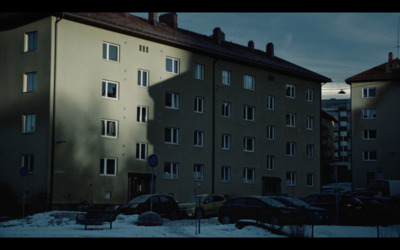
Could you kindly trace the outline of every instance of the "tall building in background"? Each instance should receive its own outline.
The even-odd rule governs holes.
[[[320,191],[320,113],[321,85],[330,79],[277,57],[272,43],[267,43],[265,51],[256,50],[252,41],[245,46],[226,41],[221,29],[215,28],[209,37],[178,28],[177,14],[170,13],[159,16],[155,13],[149,13],[149,19],[144,19],[124,13],[88,13],[10,14],[3,13],[0,17],[0,49],[1,105],[0,186],[7,191],[7,199],[0,199],[6,205],[19,203],[22,192],[28,204],[72,205],[84,202],[109,205],[124,203],[133,197],[150,192],[151,178],[154,169],[154,192],[171,195],[181,201],[196,193],[217,193],[229,196],[271,193],[284,193],[298,197]],[[153,154],[158,157],[158,164],[153,170],[148,164],[148,157]]]
[[[353,76],[346,79],[346,83],[351,86],[352,136],[352,166],[353,186],[356,188],[367,188],[371,180],[376,179],[393,179],[400,180],[400,153],[399,149],[400,131],[398,127],[400,120],[399,116],[400,112],[399,97],[400,93],[400,62],[398,58],[394,59],[392,53],[389,52],[388,61],[384,63]]]

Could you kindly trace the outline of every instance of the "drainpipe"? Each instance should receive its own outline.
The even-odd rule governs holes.
[[[54,67],[53,72],[54,70],[53,77],[53,93],[52,114],[52,118],[51,151],[51,161],[50,165],[51,169],[50,176],[50,191],[49,204],[52,208],[53,204],[53,197],[54,175],[54,161],[55,155],[54,157],[55,145],[55,119],[56,111],[55,113],[56,103],[56,80],[57,58],[57,42],[58,22],[60,22],[63,18],[64,14],[62,12],[61,17],[56,17],[54,33],[55,34],[54,43]]]

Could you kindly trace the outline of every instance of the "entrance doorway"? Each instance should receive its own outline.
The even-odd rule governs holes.
[[[128,173],[128,200],[130,200],[140,195],[146,194],[150,194],[151,192],[151,174],[135,173]],[[153,192],[155,192],[155,188],[154,190],[155,185],[153,183]],[[155,184],[155,181],[156,177],[155,178],[155,175],[153,180]]]
[[[281,179],[278,177],[264,177],[266,176],[262,177],[262,195],[271,194],[280,194],[281,192]]]

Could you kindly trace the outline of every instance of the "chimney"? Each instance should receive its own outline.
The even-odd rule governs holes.
[[[167,24],[175,29],[179,28],[178,27],[177,20],[177,15],[174,11],[173,13],[169,13],[161,15],[160,14],[159,21],[160,22]]]
[[[388,61],[392,61],[393,59],[393,53],[391,52],[389,52],[388,57]]]
[[[154,26],[156,27],[157,25],[157,12],[149,12],[148,17],[148,23],[149,23]]]
[[[273,43],[268,43],[266,46],[266,50],[267,56],[273,58],[274,56],[274,47]]]
[[[248,43],[248,47],[251,49],[254,49],[254,43],[251,39]]]
[[[215,41],[219,44],[221,44],[222,41],[225,41],[225,35],[218,26],[217,28],[214,28],[213,33],[213,37]]]

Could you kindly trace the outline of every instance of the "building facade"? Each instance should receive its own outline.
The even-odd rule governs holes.
[[[1,94],[1,125],[1,185],[11,190],[10,196],[19,201],[21,192],[30,203],[44,200],[48,204],[74,204],[85,202],[96,204],[121,204],[140,194],[150,193],[152,174],[154,178],[154,192],[172,195],[178,200],[184,200],[195,193],[217,193],[229,196],[270,193],[284,193],[300,196],[319,191],[320,147],[320,85],[330,79],[276,57],[273,52],[273,44],[268,44],[265,51],[256,50],[251,44],[244,46],[225,41],[223,32],[217,27],[209,37],[177,28],[177,14],[164,14],[157,19],[157,13],[150,13],[148,20],[123,13],[56,13],[43,16],[26,14],[3,16],[1,23],[1,53],[7,59],[0,62],[1,82],[5,90]],[[155,154],[158,158],[158,165],[152,169],[148,163],[148,156]],[[29,175],[20,174],[20,168],[29,169]]]
[[[400,75],[399,58],[393,59],[392,53],[389,53],[388,61],[384,63],[353,76],[346,79],[346,83],[351,86],[352,133],[352,166],[353,186],[356,188],[367,188],[370,181],[374,179],[400,179],[400,154],[398,144],[400,133],[397,128],[399,123],[399,105],[398,96],[400,93]]]

